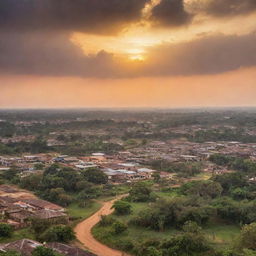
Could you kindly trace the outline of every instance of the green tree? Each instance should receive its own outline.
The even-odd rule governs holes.
[[[21,179],[20,182],[20,186],[23,188],[28,189],[34,191],[39,190],[41,185],[42,179],[42,175],[38,174],[33,174],[31,175],[30,175]]]
[[[115,201],[112,207],[113,209],[114,207],[115,213],[115,214],[119,215],[123,215],[130,214],[131,212],[131,206],[128,202],[121,200],[117,201]]]
[[[5,179],[9,181],[11,181],[17,177],[20,172],[20,170],[15,167],[11,167],[8,171],[4,171],[2,175],[3,179]]]
[[[180,188],[181,192],[185,194],[186,195],[195,195],[203,197],[206,197],[215,198],[220,196],[223,190],[222,185],[221,187],[220,183],[208,180],[206,181],[194,181],[186,183]]]
[[[97,168],[90,168],[87,170],[82,172],[83,175],[87,181],[96,184],[106,184],[108,182],[108,178],[106,174],[99,169]]]
[[[132,201],[137,202],[145,202],[150,200],[151,196],[152,190],[146,183],[142,182],[134,184],[129,193],[129,197]]]
[[[50,174],[50,175],[54,175],[58,173],[57,172],[60,170],[60,166],[59,165],[55,163],[56,164],[53,164],[47,168],[46,169],[44,172],[44,176],[46,176]]]
[[[42,241],[53,242],[68,242],[76,238],[74,232],[71,227],[64,225],[55,225],[57,226],[53,226],[48,229],[40,236],[40,240]]]
[[[245,249],[256,250],[256,222],[255,222],[248,225],[243,226],[242,230],[241,231],[240,239],[239,243],[239,247]]]

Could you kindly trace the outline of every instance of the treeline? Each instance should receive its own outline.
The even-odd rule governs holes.
[[[158,131],[144,130],[146,131],[135,131],[125,132],[123,136],[122,137],[123,140],[134,139],[140,139],[157,140],[163,140],[163,141],[167,140],[180,138],[185,137],[184,134],[175,133]]]
[[[209,129],[207,130],[203,130],[197,131],[192,135],[188,135],[187,138],[191,141],[202,143],[202,142],[213,141],[237,141],[245,143],[255,143],[256,141],[256,136],[250,135],[245,134],[244,132],[240,130],[226,129]]]
[[[147,163],[150,166],[154,169],[159,171],[163,171],[173,173],[178,173],[176,174],[180,177],[190,177],[200,173],[202,171],[203,167],[203,163],[201,162],[171,162],[167,160],[161,159],[157,160],[154,160]]]
[[[256,175],[256,162],[249,159],[246,159],[238,157],[234,157],[229,155],[219,154],[214,154],[210,156],[209,160],[218,165],[222,166],[226,166],[230,168],[231,169],[243,172],[243,173],[252,174]]]
[[[55,120],[47,120],[40,123],[33,123],[29,126],[25,125],[15,125],[9,121],[0,122],[0,137],[7,137],[5,138],[11,137],[15,135],[33,135],[40,136],[47,135],[51,132],[62,131],[77,131],[89,129],[114,129],[112,130],[124,129],[128,127],[140,127],[144,124],[140,124],[134,121],[116,121],[109,119],[93,119],[85,121],[67,120],[62,120],[65,121],[61,125],[52,123],[49,122]]]
[[[88,141],[84,143],[78,143],[80,142],[72,143],[67,144],[69,145],[62,146],[58,146],[54,147],[56,151],[62,153],[62,154],[73,155],[80,156],[78,155],[90,154],[94,152],[103,152],[108,154],[112,154],[117,152],[123,150],[123,146],[113,143],[106,143],[101,140],[97,140],[93,141]]]
[[[58,152],[62,154],[73,155],[80,156],[78,155],[90,154],[94,152],[103,152],[109,154],[115,153],[124,149],[121,145],[113,143],[104,142],[101,140],[86,140],[82,137],[76,134],[72,134],[69,138],[65,140],[65,146],[48,146],[46,140],[42,137],[37,137],[34,141],[30,142],[21,141],[19,142],[11,142],[6,144],[0,143],[0,154],[5,155],[15,155],[25,153],[38,154],[36,153]]]
[[[158,122],[158,128],[168,128],[181,126],[186,125],[201,125],[207,127],[215,124],[222,125],[230,125],[238,127],[243,127],[247,126],[250,127],[254,127],[256,123],[255,109],[251,111],[239,111],[241,110],[226,111],[222,110],[218,111],[203,111],[205,112],[199,111],[197,112],[193,111],[189,112],[184,110],[183,113],[164,113],[158,114],[159,121]]]
[[[47,145],[47,141],[40,137],[39,137],[34,140],[35,141],[29,142],[22,141],[20,142],[8,143],[6,144],[0,143],[0,154],[7,155],[12,155],[26,153],[31,153],[33,154],[50,152],[54,150],[54,149],[48,146]]]

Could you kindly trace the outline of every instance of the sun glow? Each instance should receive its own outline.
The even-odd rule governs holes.
[[[161,39],[157,38],[152,35],[143,34],[139,35],[139,31],[134,34],[123,34],[115,37],[109,36],[110,37],[103,36],[99,36],[87,34],[79,33],[75,32],[70,38],[71,42],[78,46],[83,50],[85,54],[98,54],[96,53],[103,49],[106,51],[112,53],[116,55],[131,55],[131,54],[135,55],[145,53],[149,47],[151,47],[161,43]]]
[[[137,61],[144,61],[145,59],[145,51],[146,50],[137,48],[135,49],[131,49],[127,50],[127,54],[128,54],[130,60]]]
[[[136,55],[131,55],[129,58],[130,60],[135,61],[145,61],[145,56],[144,56],[140,54]]]

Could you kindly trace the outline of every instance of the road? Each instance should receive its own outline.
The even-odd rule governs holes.
[[[97,212],[93,215],[80,223],[76,226],[74,230],[76,234],[77,239],[90,251],[95,254],[99,256],[129,256],[129,255],[117,250],[112,249],[103,244],[102,244],[94,238],[91,232],[92,228],[101,220],[101,215],[108,215],[112,213],[113,211],[112,207],[114,202],[120,199],[125,196],[123,195],[115,199],[110,201],[104,202],[102,208]]]

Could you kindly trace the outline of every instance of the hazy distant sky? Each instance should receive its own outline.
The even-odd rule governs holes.
[[[189,107],[212,106],[256,106],[256,0],[250,0],[0,0],[0,107],[144,107]]]

